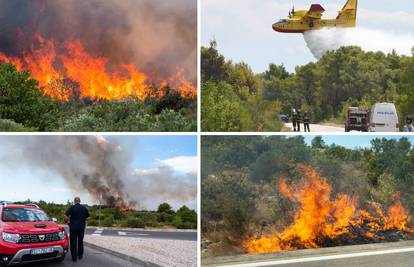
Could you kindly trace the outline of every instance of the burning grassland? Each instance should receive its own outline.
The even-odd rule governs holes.
[[[278,187],[284,197],[295,203],[296,209],[293,214],[292,223],[280,230],[273,229],[251,237],[242,242],[246,253],[267,253],[280,251],[354,244],[359,244],[390,241],[396,241],[404,239],[414,238],[414,229],[409,227],[409,215],[396,194],[393,198],[393,204],[387,208],[373,202],[368,203],[366,209],[360,208],[358,204],[358,198],[349,196],[345,194],[337,194],[333,197],[333,191],[331,186],[324,177],[320,176],[314,169],[306,165],[299,165],[298,169],[301,173],[301,179],[299,183],[288,184],[285,178],[280,179]]]
[[[48,40],[36,32],[35,37],[36,44],[31,45],[30,51],[22,51],[20,57],[9,57],[0,52],[0,61],[7,63],[13,63],[16,67],[18,71],[23,71],[28,70],[33,78],[39,82],[40,91],[44,94],[56,99],[66,101],[70,99],[76,92],[82,98],[113,100],[123,99],[129,97],[135,97],[141,100],[151,97],[154,98],[159,98],[165,95],[165,89],[169,86],[183,98],[194,98],[196,95],[196,88],[189,82],[185,80],[182,71],[178,71],[175,75],[163,81],[159,85],[161,89],[156,89],[151,84],[148,76],[139,70],[132,64],[123,64],[115,66],[111,68],[107,58],[103,57],[94,57],[87,52],[80,40],[71,41],[67,41],[58,46],[53,40]],[[71,85],[64,80],[72,82]]]
[[[0,2],[0,19],[7,20],[0,32],[0,62],[13,63],[19,71],[27,70],[39,83],[39,89],[43,94],[62,101],[69,101],[74,95],[95,100],[119,100],[130,97],[142,100],[149,98],[161,98],[170,90],[185,99],[193,99],[196,95],[195,77],[196,69],[196,33],[195,13],[188,0],[178,1],[172,12],[166,9],[171,7],[161,1],[104,1],[81,1],[77,0],[65,1],[38,0],[30,1],[4,1]],[[17,12],[23,16],[12,17]],[[188,33],[194,33],[193,37]]]

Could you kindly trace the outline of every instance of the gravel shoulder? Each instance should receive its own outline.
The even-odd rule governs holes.
[[[85,236],[85,242],[86,242],[132,257],[139,259],[145,262],[151,262],[163,266],[191,267],[197,265],[197,241],[175,240],[166,240],[160,239],[140,238],[101,236]]]

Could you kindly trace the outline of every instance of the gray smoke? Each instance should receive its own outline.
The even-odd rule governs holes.
[[[95,202],[118,208],[135,208],[142,207],[141,202],[159,196],[168,201],[172,200],[187,201],[196,198],[196,175],[190,175],[182,177],[174,175],[172,169],[165,167],[160,167],[158,173],[150,170],[133,171],[132,166],[133,155],[129,146],[112,143],[102,137],[84,136],[15,136],[11,137],[0,137],[1,150],[0,157],[1,164],[11,168],[18,168],[27,167],[36,171],[40,170],[49,174],[50,179],[58,179],[62,177],[71,189],[75,191],[87,192]]]
[[[129,193],[135,195],[140,203],[145,201],[145,195],[151,195],[156,196],[163,202],[170,200],[178,200],[184,202],[195,200],[197,193],[197,175],[195,172],[182,175],[175,175],[172,167],[168,166],[160,166],[162,167],[140,170],[135,170],[132,177],[130,179],[134,181],[127,189]]]
[[[324,29],[308,31],[303,34],[306,44],[316,59],[320,59],[326,52],[338,49],[343,46],[359,46],[365,51],[371,51],[375,52],[380,51],[387,53],[391,52],[394,50],[401,55],[411,55],[411,50],[414,45],[414,36],[410,35],[403,35],[381,31],[382,30],[374,30],[358,27],[356,28],[324,28]]]
[[[188,80],[196,82],[197,34],[197,0],[176,0],[172,1],[160,0],[0,0],[0,51],[10,54],[20,54],[22,49],[27,49],[33,42],[33,34],[38,31],[44,36],[56,40],[58,44],[68,40],[80,39],[88,52],[95,56],[106,56],[112,64],[132,63],[147,73],[151,79],[164,79],[176,73],[178,69],[183,69]],[[18,44],[22,38],[23,42]]]

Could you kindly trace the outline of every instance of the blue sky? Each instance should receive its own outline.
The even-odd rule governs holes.
[[[161,196],[153,195],[149,196],[143,192],[136,192],[128,187],[130,195],[138,194],[137,198],[143,208],[154,209],[162,202],[167,201],[175,208],[186,205],[196,209],[196,199],[195,193],[197,182],[196,173],[198,169],[197,146],[197,136],[103,136],[109,142],[119,144],[122,149],[128,147],[132,154],[133,159],[129,170],[130,176],[125,181],[141,190],[150,190],[155,186],[145,179],[156,179],[182,185],[187,191],[187,197],[182,199],[177,198],[169,199],[172,194],[180,195],[180,190],[165,193],[168,189],[168,185],[162,189],[165,194]],[[14,153],[12,149],[25,149],[24,142],[19,142],[19,138],[24,139],[31,138],[36,140],[37,136],[22,136],[18,137],[0,136],[0,147],[4,147],[0,151],[0,200],[16,201],[30,198],[35,201],[42,200],[58,203],[65,203],[76,195],[80,195],[84,203],[94,203],[91,197],[85,192],[73,190],[57,173],[50,170],[25,163],[24,159],[20,161],[7,162],[8,155]],[[148,182],[146,189],[139,186],[144,182]],[[131,173],[139,173],[140,175]]]
[[[378,138],[384,138],[391,139],[391,138],[395,139],[399,139],[404,136],[393,135],[395,136],[378,135],[372,136],[362,135],[356,136],[358,135],[346,135],[348,136],[340,135],[324,135],[322,137],[326,144],[329,145],[334,144],[343,146],[349,148],[353,149],[354,148],[359,148],[370,147],[370,144],[371,140]],[[305,136],[305,142],[309,145],[310,145],[312,140],[315,136],[314,136],[308,135],[310,136]],[[414,136],[409,136],[411,137],[408,137],[410,141],[414,144]]]
[[[160,166],[162,160],[164,160],[181,156],[193,156],[197,155],[197,138],[190,136],[141,136],[138,138],[135,136],[110,136],[105,138],[125,145],[132,146],[134,151],[136,151],[133,163],[135,168],[151,168]]]
[[[307,47],[302,34],[283,34],[274,32],[271,28],[272,24],[278,20],[286,17],[293,3],[296,9],[308,9],[312,3],[320,3],[326,10],[324,18],[336,17],[337,12],[344,4],[346,0],[260,0],[202,0],[201,21],[202,25],[201,44],[207,46],[214,36],[218,44],[218,49],[227,58],[236,62],[243,61],[249,64],[255,72],[263,72],[267,68],[269,63],[283,64],[289,71],[293,72],[295,66],[302,65],[315,60]],[[377,46],[379,41],[383,43],[392,42],[404,42],[404,44],[395,43],[396,47],[404,46],[404,50],[409,52],[414,43],[414,1],[404,0],[359,0],[357,28],[363,30],[355,38],[361,38],[361,46]],[[378,40],[368,40],[367,32],[372,34]],[[390,46],[386,46],[382,49],[388,52]]]

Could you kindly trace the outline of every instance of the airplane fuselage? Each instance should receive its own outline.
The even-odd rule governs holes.
[[[274,24],[273,24],[272,28],[277,32],[290,33],[303,33],[310,30],[315,30],[323,28],[348,27],[355,27],[355,21],[351,19],[347,20],[347,19],[342,20],[332,19],[309,20],[299,19],[285,19],[287,20],[282,20]]]
[[[295,11],[293,7],[287,19],[280,20],[272,25],[273,29],[278,32],[289,33],[303,33],[307,31],[320,29],[323,28],[332,28],[339,27],[343,28],[348,27],[355,27],[356,25],[357,8],[358,0],[347,0],[347,1],[343,8],[338,12],[338,16],[334,19],[322,19],[322,16],[325,10],[321,5],[317,4],[312,4],[309,10],[301,10]]]

